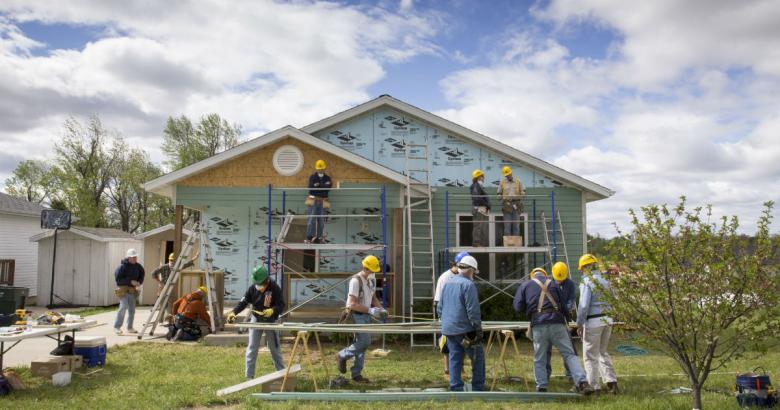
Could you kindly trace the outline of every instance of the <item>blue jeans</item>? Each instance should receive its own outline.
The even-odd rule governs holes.
[[[371,343],[371,334],[355,333],[355,340],[353,344],[341,350],[338,354],[341,359],[348,360],[354,357],[354,363],[350,370],[353,378],[360,375],[364,366],[365,356],[365,351]],[[371,320],[370,315],[353,311],[352,316],[355,324],[370,324]]]
[[[121,328],[125,315],[126,310],[128,315],[127,324],[127,329],[133,328],[134,315],[135,313],[136,295],[134,294],[128,293],[119,299],[119,309],[116,316],[114,324],[114,328],[117,329]]]
[[[322,238],[324,233],[325,220],[323,204],[323,199],[315,199],[314,205],[308,207],[308,214],[309,216],[307,226],[307,239]]]
[[[464,383],[461,376],[464,359],[464,354],[468,356],[472,362],[472,391],[484,391],[485,379],[485,360],[483,347],[481,344],[468,348],[464,348],[462,344],[465,335],[447,335],[447,347],[449,350],[449,355],[450,391],[464,391]]]
[[[247,379],[253,379],[255,374],[256,362],[262,334],[265,332],[266,338],[266,344],[269,349],[274,366],[277,371],[285,368],[281,351],[279,335],[277,331],[269,330],[253,329],[249,331],[249,340],[246,352],[246,360],[245,375]],[[254,323],[258,322],[253,313],[251,316],[251,322]]]
[[[519,220],[520,216],[518,211],[513,208],[511,212],[506,212],[502,211],[503,219],[503,236],[520,236],[519,226],[520,224]]]
[[[571,372],[575,385],[580,383],[586,381],[586,376],[580,365],[578,358],[574,351],[570,336],[566,325],[562,324],[541,324],[543,325],[533,325],[534,367],[537,389],[548,387],[549,374],[547,370],[548,359],[551,346],[555,346],[558,351],[562,355],[567,366]]]
[[[547,356],[547,362],[546,367],[548,378],[552,375],[551,365],[552,349],[552,345],[550,345],[548,349]],[[567,364],[564,360],[565,374],[567,378],[571,378],[571,372]],[[572,347],[575,355],[578,355],[576,348],[576,343],[575,345],[572,339]],[[571,333],[570,338],[571,340]]]

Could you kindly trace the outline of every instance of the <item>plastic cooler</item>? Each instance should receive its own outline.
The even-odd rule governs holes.
[[[74,354],[82,356],[84,364],[88,367],[94,367],[100,365],[105,365],[106,361],[106,355],[107,351],[106,338],[101,336],[77,336],[74,346]]]

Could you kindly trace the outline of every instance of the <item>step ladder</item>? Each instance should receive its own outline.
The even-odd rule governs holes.
[[[409,317],[412,322],[419,318],[432,320],[436,317],[433,308],[433,296],[436,279],[434,268],[434,247],[433,243],[431,175],[428,148],[427,144],[405,144],[406,171],[407,244],[409,251]],[[423,300],[431,301],[431,310],[422,312],[415,311],[414,303]],[[412,348],[422,346],[435,347],[436,343],[435,336],[432,344],[415,344],[414,335],[410,335]],[[429,292],[425,292],[421,287],[429,287]]]
[[[139,341],[148,330],[149,336],[153,336],[157,326],[164,318],[174,289],[178,282],[181,271],[188,261],[197,257],[199,252],[194,244],[196,240],[200,239],[201,245],[205,244],[204,251],[204,257],[206,261],[206,269],[204,269],[208,291],[207,296],[207,305],[211,319],[210,327],[213,333],[222,323],[222,312],[217,309],[218,301],[213,281],[212,260],[208,239],[208,230],[198,222],[188,222],[184,226],[184,230],[190,232],[179,253],[176,258],[170,274],[147,319],[137,337]]]
[[[201,239],[200,244],[204,252],[204,273],[207,290],[207,308],[209,312],[211,329],[211,333],[217,333],[218,330],[224,330],[222,316],[223,312],[219,305],[219,298],[216,292],[216,287],[214,281],[213,260],[208,235],[208,230],[205,225],[201,225],[200,228]]]
[[[543,210],[540,215],[543,229],[544,236],[550,267],[556,262],[560,260],[564,261],[570,270],[569,257],[567,249],[563,226],[559,211],[556,212],[555,225],[554,231],[552,225],[552,218],[547,218],[545,214]],[[553,254],[557,255],[557,260],[554,260]],[[555,233],[555,237],[553,241],[553,231]],[[560,250],[564,251],[562,253],[558,252]]]

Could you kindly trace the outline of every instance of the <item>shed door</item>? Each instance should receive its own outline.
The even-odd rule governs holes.
[[[56,249],[55,272],[54,298],[53,305],[65,305],[73,302],[73,291],[74,287],[73,278],[75,240],[71,239],[58,238]]]
[[[78,305],[89,305],[90,287],[90,266],[92,241],[88,240],[76,240],[74,243],[74,261],[72,273],[73,293],[73,299],[71,302]]]

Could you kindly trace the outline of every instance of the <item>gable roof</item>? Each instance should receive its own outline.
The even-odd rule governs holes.
[[[563,169],[517,149],[424,110],[387,95],[383,95],[377,98],[301,128],[301,130],[309,134],[313,134],[363,114],[384,106],[388,106],[416,117],[437,127],[445,129],[483,147],[499,152],[532,168],[548,174],[554,179],[591,193],[590,200],[603,199],[612,196],[615,192],[601,185]]]
[[[290,137],[319,148],[323,145],[323,141],[292,126],[289,125],[243,143],[235,147],[188,166],[159,177],[144,184],[144,190],[172,198],[175,194],[175,184],[179,181],[214,167],[224,162],[268,145],[285,138]],[[400,184],[406,184],[406,177],[401,174],[367,159],[336,146],[328,145],[328,152],[356,165],[360,166]]]
[[[117,229],[109,228],[96,228],[75,226],[71,226],[68,232],[100,242],[106,242],[120,240],[136,240],[134,235]],[[28,240],[31,242],[36,242],[54,235],[54,230],[47,230],[39,234],[33,236]]]
[[[44,207],[38,204],[0,192],[0,213],[24,216],[39,217]]]

